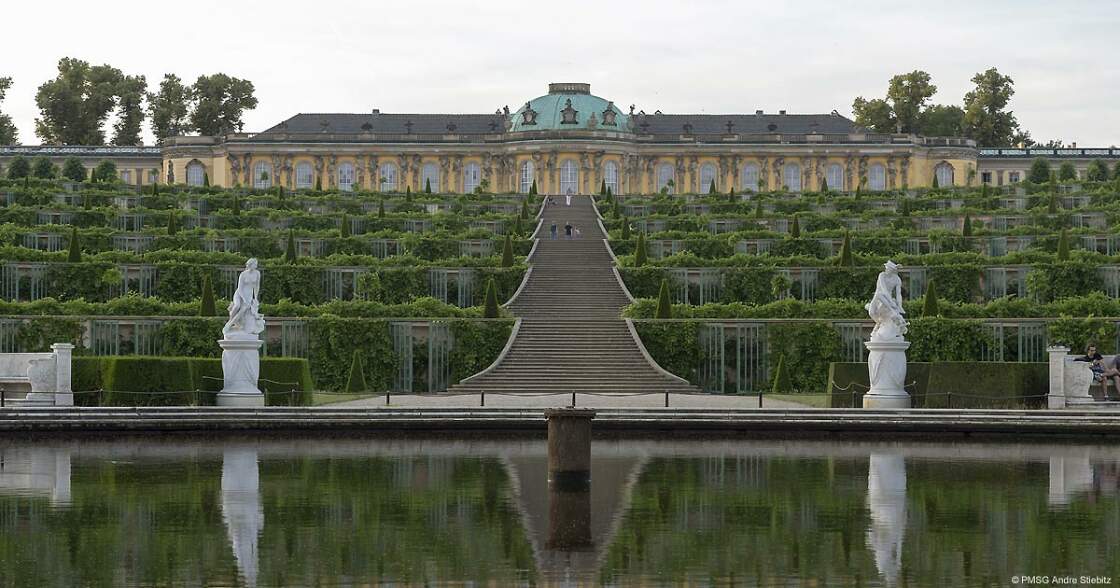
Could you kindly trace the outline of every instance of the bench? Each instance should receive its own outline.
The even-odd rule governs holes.
[[[5,406],[73,406],[73,396],[71,382],[71,361],[73,344],[54,344],[51,352],[41,353],[0,353],[0,388],[3,392]]]

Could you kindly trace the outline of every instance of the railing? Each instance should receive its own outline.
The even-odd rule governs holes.
[[[993,157],[1076,157],[1109,158],[1120,158],[1120,149],[1114,148],[1027,148],[1023,149],[1005,148],[997,149],[979,149],[980,158]]]

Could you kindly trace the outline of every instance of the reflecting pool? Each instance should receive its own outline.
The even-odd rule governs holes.
[[[881,443],[844,441],[678,441],[616,440],[594,442],[591,488],[550,488],[544,440],[334,438],[326,439],[181,438],[0,441],[0,586],[342,586],[375,584],[616,585],[1004,586],[1020,575],[1120,577],[1120,445]]]

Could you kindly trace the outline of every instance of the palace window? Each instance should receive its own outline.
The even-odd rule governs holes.
[[[868,182],[868,189],[872,191],[882,191],[886,189],[886,178],[885,167],[881,164],[874,164],[869,167]]]
[[[1021,179],[1021,174],[1017,171],[1013,171],[1008,174],[1010,184],[1011,183],[1019,183]],[[990,172],[989,173],[990,176]]]
[[[826,181],[830,190],[844,190],[844,176],[842,166],[834,163],[828,166],[826,174]]]
[[[700,184],[699,189],[701,193],[709,193],[718,190],[718,186],[711,190],[716,174],[715,166],[711,164],[705,164],[701,166],[700,175]]]
[[[935,175],[939,186],[944,187],[954,185],[954,170],[951,164],[946,162],[942,162],[935,167]]]
[[[120,170],[120,178],[124,184],[131,184],[132,180],[132,170]]]
[[[657,190],[660,191],[667,188],[671,194],[674,190],[675,182],[674,179],[674,169],[672,165],[664,162],[658,169],[658,177]],[[674,185],[674,186],[670,186],[671,181]]]
[[[785,188],[792,192],[801,192],[801,168],[799,164],[791,163],[784,166],[783,184]]]
[[[463,175],[463,193],[472,193],[480,185],[481,175],[481,167],[476,163],[469,163],[464,166]]]
[[[565,160],[561,166],[560,171],[560,193],[565,195],[578,193],[579,169],[577,163],[573,160]]]
[[[758,190],[759,176],[759,166],[753,163],[748,163],[743,168],[741,175],[741,189],[745,191],[754,191]]]
[[[354,178],[354,166],[350,163],[343,163],[339,165],[338,172],[338,185],[340,190],[348,192],[353,190]]]
[[[295,171],[296,189],[310,189],[313,184],[313,175],[312,164],[305,162],[303,162],[296,165]]]
[[[380,177],[380,191],[385,192],[392,192],[398,190],[398,179],[397,166],[392,163],[383,163],[380,167],[379,173]]]
[[[204,185],[205,171],[203,164],[197,161],[193,161],[187,165],[186,174],[187,185],[192,186],[200,186]]]
[[[981,184],[992,184],[992,172],[987,171],[985,172],[981,172]]]
[[[267,162],[262,161],[255,164],[253,171],[253,187],[257,189],[266,189],[272,187],[272,176],[273,172],[271,164]]]
[[[434,163],[425,163],[422,167],[421,180],[419,190],[425,190],[429,185],[432,193],[440,193],[440,175],[438,165]]]
[[[528,193],[531,189],[534,179],[534,166],[532,161],[527,161],[522,162],[520,176],[520,192],[524,193]]]
[[[616,195],[619,193],[618,186],[618,164],[613,161],[607,161],[604,165],[604,179],[607,189],[609,189],[611,193]]]

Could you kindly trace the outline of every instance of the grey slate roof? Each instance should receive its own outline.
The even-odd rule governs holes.
[[[501,132],[504,128],[504,116],[494,114],[410,114],[359,113],[355,114],[298,114],[260,134],[279,133],[313,133],[356,134],[365,132],[397,134],[404,134],[408,132],[406,123],[412,121],[412,134],[445,134],[449,133],[466,134]],[[456,126],[454,132],[448,129],[449,124]],[[361,127],[368,124],[368,130]]]
[[[319,114],[309,113],[296,115],[258,135],[293,133],[357,134],[365,132],[397,134],[409,133],[405,123],[412,122],[411,134],[477,134],[503,132],[505,116],[497,114],[445,114],[329,113]],[[691,135],[726,135],[728,120],[732,123],[731,134],[764,134],[769,133],[792,134],[842,134],[867,132],[845,116],[834,114],[646,114],[635,114],[634,119],[634,132],[661,135],[686,135],[685,124],[691,125]],[[643,122],[649,123],[647,127],[641,127]],[[454,125],[454,130],[449,130],[448,125]]]

